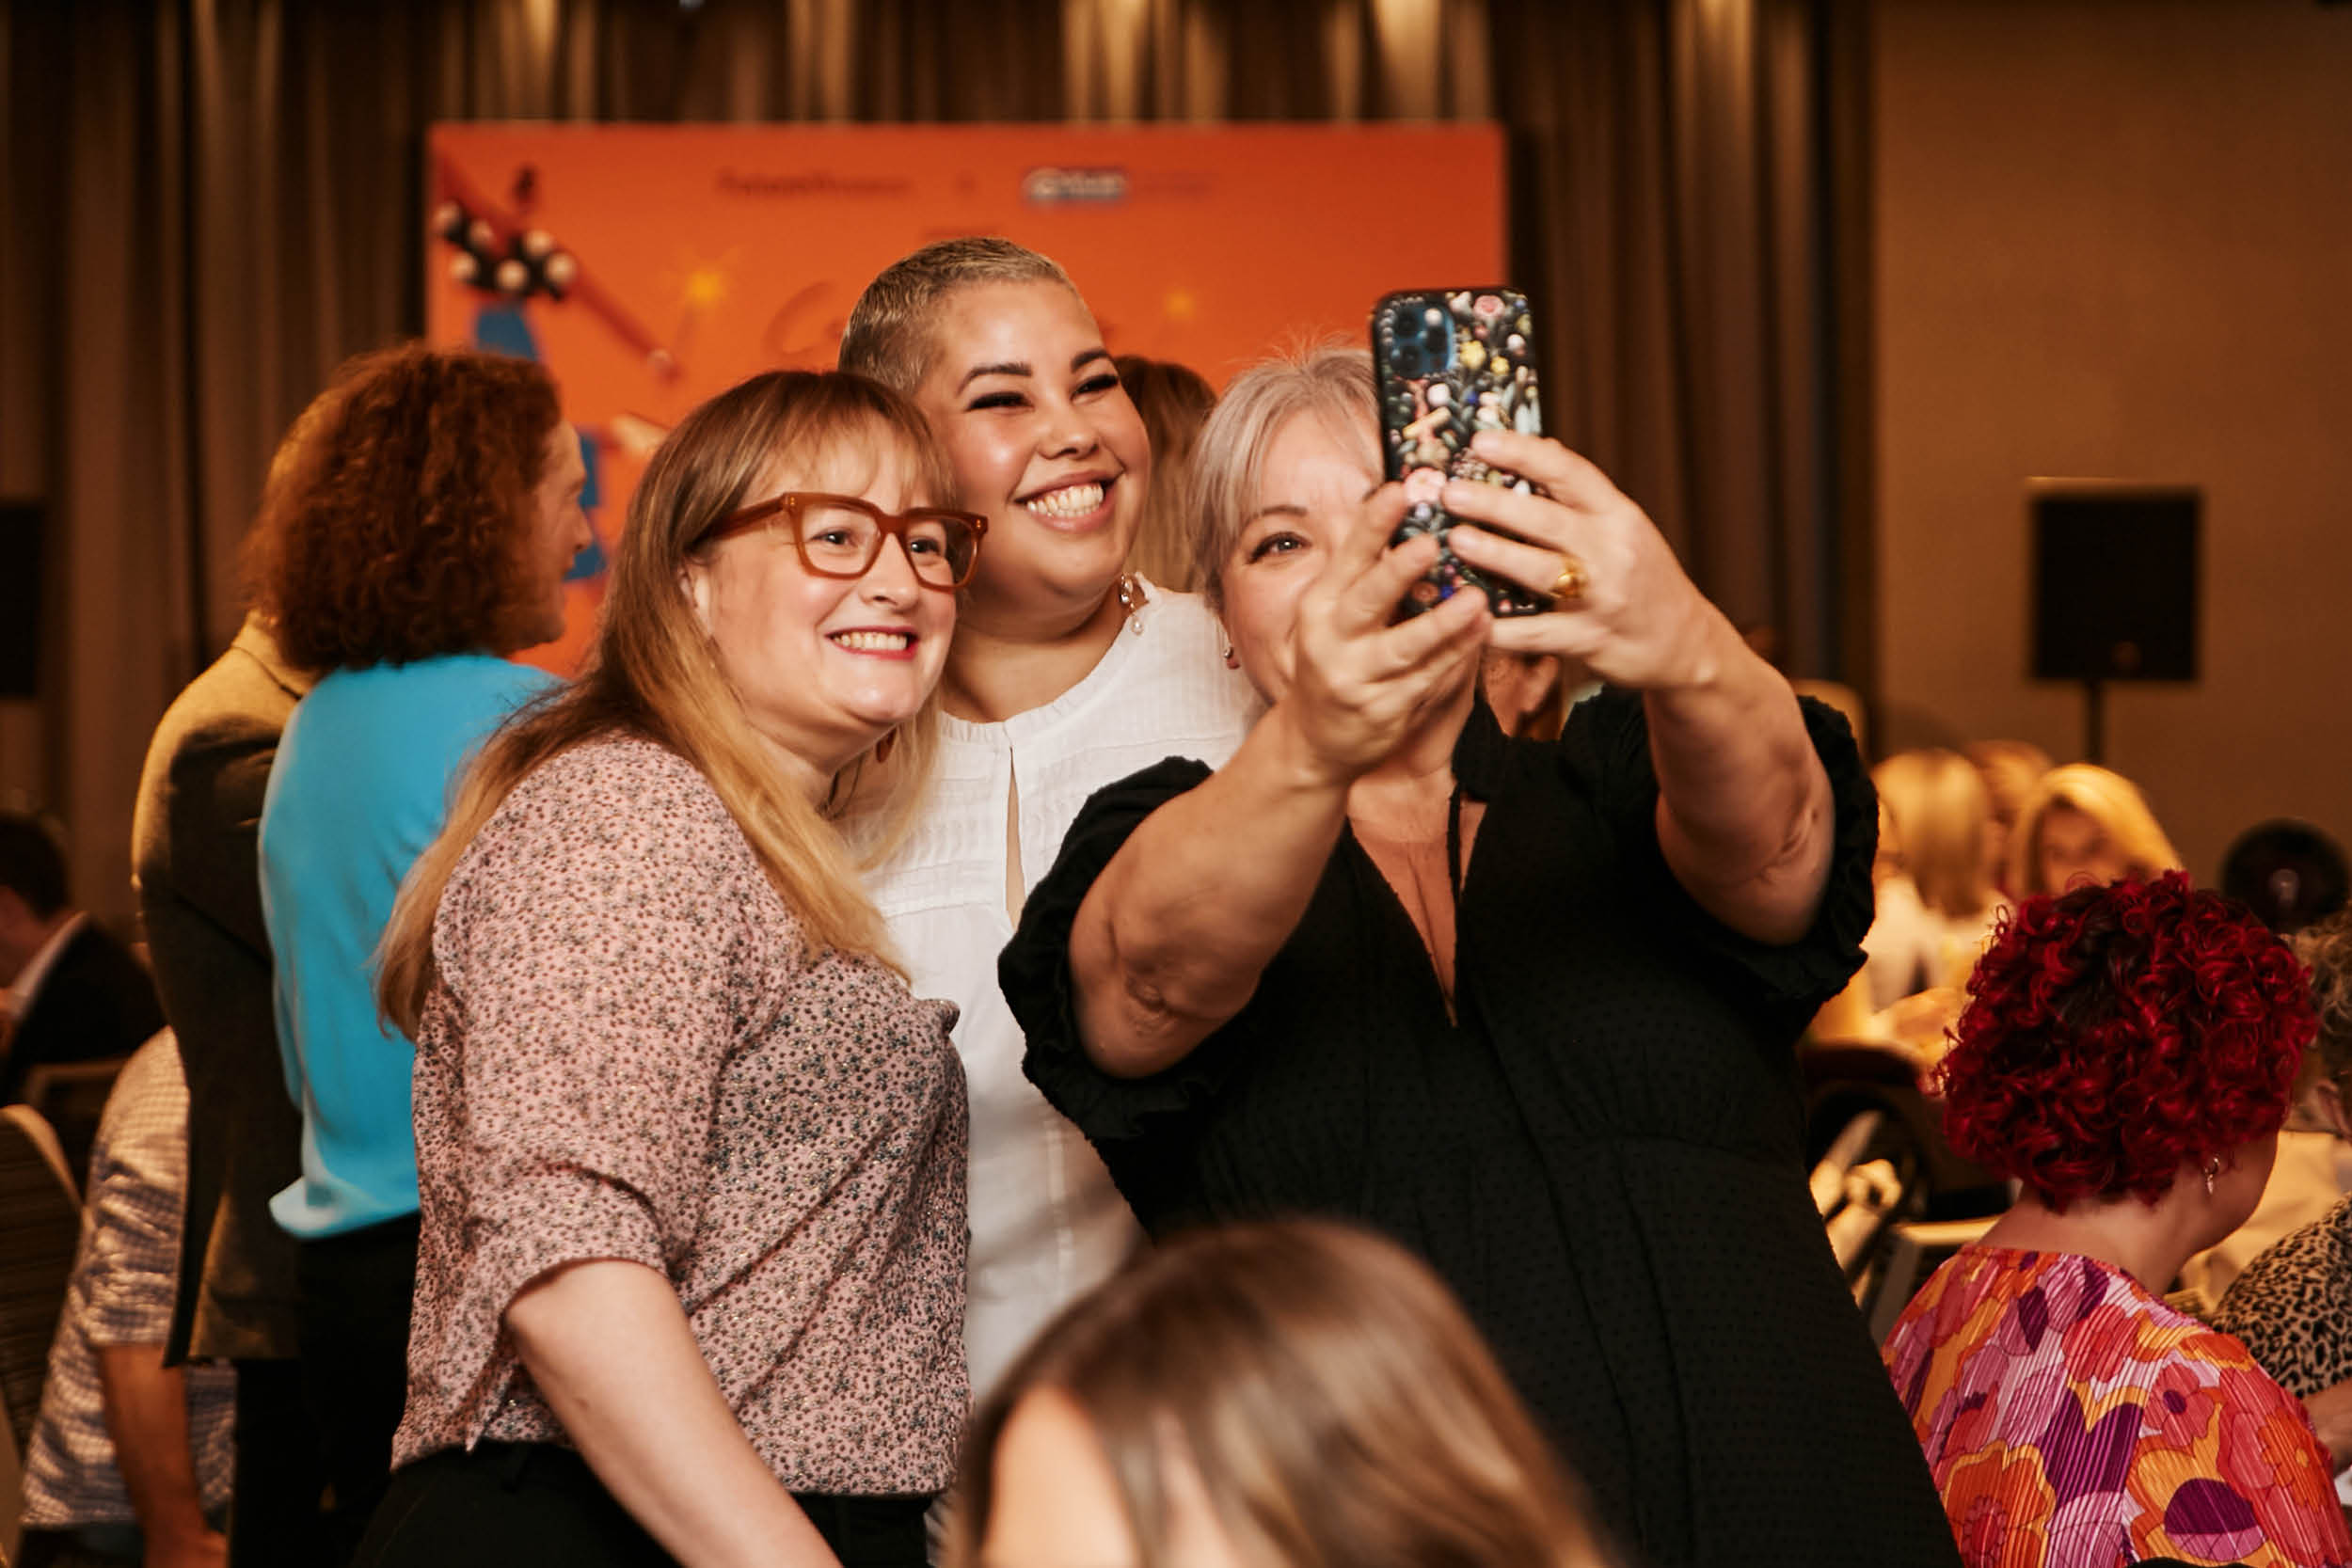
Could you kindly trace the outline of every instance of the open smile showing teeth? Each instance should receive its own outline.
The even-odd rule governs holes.
[[[832,633],[829,640],[850,651],[873,653],[895,653],[906,651],[914,640],[910,633],[864,630]]]
[[[1103,482],[1086,482],[1051,490],[1030,499],[1024,503],[1032,514],[1042,517],[1067,519],[1088,515],[1101,508],[1107,488]]]

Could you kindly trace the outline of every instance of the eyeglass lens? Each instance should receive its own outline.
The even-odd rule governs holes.
[[[815,502],[801,508],[801,542],[805,561],[817,571],[844,576],[861,576],[879,557],[883,531],[874,517],[862,510],[829,502]],[[903,536],[906,551],[919,579],[940,586],[959,585],[971,571],[977,539],[969,524],[959,518],[915,514],[905,519]]]

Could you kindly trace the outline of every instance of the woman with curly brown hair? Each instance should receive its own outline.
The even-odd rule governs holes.
[[[2173,873],[2150,883],[2121,881],[2026,902],[1981,961],[1941,1075],[1953,1147],[2024,1185],[2015,1208],[1933,1275],[1891,1332],[1883,1352],[1970,1566],[2091,1568],[2157,1560],[2287,1568],[2352,1562],[2352,1540],[2331,1491],[2331,1463],[2300,1405],[2262,1372],[2240,1343],[2166,1304],[2162,1294],[2188,1257],[2236,1228],[2261,1197],[2313,1013],[2295,958],[2242,907]]]
[[[338,1560],[349,1554],[389,1474],[390,1440],[401,1415],[419,1201],[409,1107],[412,1046],[379,1023],[371,988],[371,958],[406,869],[440,831],[451,784],[483,737],[549,680],[505,657],[561,632],[564,572],[589,537],[580,501],[582,460],[546,372],[518,359],[409,344],[353,359],[306,415],[317,432],[266,501],[252,547],[257,598],[289,660],[325,673],[288,721],[268,784],[259,835],[263,910],[273,951],[280,1053],[303,1125],[300,1178],[273,1199],[272,1213],[299,1244],[300,1349],[306,1401],[326,1446]]]

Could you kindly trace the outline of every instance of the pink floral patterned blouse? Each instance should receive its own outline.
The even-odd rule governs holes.
[[[961,1326],[964,1293],[966,1110],[948,1004],[918,1001],[880,962],[829,953],[810,962],[799,928],[722,803],[696,768],[649,740],[617,737],[584,744],[542,766],[515,789],[466,852],[446,889],[434,931],[439,978],[420,1034],[413,1096],[422,1209],[405,1415],[395,1442],[395,1465],[476,1440],[565,1441],[502,1329],[502,1314],[523,1287],[566,1261],[615,1258],[644,1263],[672,1280],[711,1371],[752,1442],[790,1490],[867,1495],[935,1492],[948,1481],[967,1396]]]
[[[2261,1372],[2239,1342],[2169,1307],[2122,1269],[2082,1256],[1971,1246],[1943,1265],[1891,1331],[1883,1353],[1921,1442],[1968,1568],[2107,1568],[2156,1559],[2262,1568],[2332,1568],[2352,1561],[2352,1541],[2333,1493],[2329,1462],[2299,1403]]]

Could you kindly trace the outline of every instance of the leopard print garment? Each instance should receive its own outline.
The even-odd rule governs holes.
[[[2352,1376],[2352,1196],[2345,1196],[2318,1220],[2284,1237],[2255,1257],[2227,1290],[2213,1315],[2214,1325],[2240,1340],[2265,1372],[2292,1394],[2303,1398]]]

